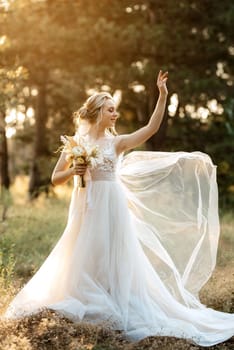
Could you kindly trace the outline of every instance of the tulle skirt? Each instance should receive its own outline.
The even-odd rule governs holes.
[[[172,154],[157,154],[153,152],[134,152],[126,158],[115,179],[92,181],[85,189],[75,186],[73,190],[66,229],[53,250],[38,271],[17,295],[7,309],[5,317],[14,318],[37,312],[45,307],[59,312],[74,321],[103,322],[116,329],[123,330],[129,339],[136,340],[152,335],[160,335],[180,337],[204,346],[209,346],[223,341],[234,335],[234,315],[216,311],[208,308],[201,304],[198,297],[198,291],[208,278],[214,266],[218,237],[217,196],[215,184],[215,167],[205,155],[199,153],[193,154],[180,153]]]

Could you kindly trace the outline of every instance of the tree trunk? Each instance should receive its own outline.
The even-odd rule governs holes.
[[[33,199],[39,196],[40,192],[42,191],[49,186],[50,181],[47,175],[47,160],[49,152],[48,149],[48,145],[46,129],[46,124],[48,116],[47,106],[46,101],[46,77],[47,73],[43,71],[40,81],[38,85],[38,92],[35,117],[36,118],[35,127],[34,152],[31,167],[30,175],[29,190],[30,198]]]
[[[7,212],[8,208],[10,204],[10,197],[9,193],[10,181],[8,162],[8,151],[6,134],[5,127],[5,112],[1,111],[0,112],[0,176],[1,182],[0,201],[2,210],[1,215],[1,221],[2,221],[6,220]]]
[[[10,185],[10,180],[8,162],[9,164],[8,157],[8,151],[6,134],[5,129],[5,113],[1,111],[0,112],[0,169],[1,185],[1,189],[9,189]]]

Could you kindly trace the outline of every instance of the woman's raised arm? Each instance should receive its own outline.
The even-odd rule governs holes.
[[[159,91],[159,97],[155,108],[149,121],[147,125],[130,134],[122,135],[118,136],[116,140],[116,149],[117,153],[121,153],[127,150],[134,148],[143,143],[147,140],[158,131],[164,116],[168,92],[166,84],[168,77],[168,72],[163,73],[160,69],[157,80],[157,84]]]

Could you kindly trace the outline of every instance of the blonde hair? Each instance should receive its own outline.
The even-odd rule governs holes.
[[[92,95],[88,98],[80,109],[74,113],[74,116],[77,120],[77,127],[79,128],[80,121],[84,120],[91,124],[95,124],[98,123],[98,119],[101,115],[103,106],[108,99],[114,100],[111,94],[107,92],[100,92]],[[110,128],[108,128],[107,132],[112,134],[117,136],[117,132],[116,132],[114,127]]]

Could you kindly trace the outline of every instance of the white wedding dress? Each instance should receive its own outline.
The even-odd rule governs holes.
[[[114,137],[108,136],[99,143],[104,156],[103,161],[96,169],[92,170],[85,189],[78,187],[76,181],[72,195],[67,225],[62,236],[39,270],[10,303],[4,317],[15,318],[34,313],[46,307],[57,311],[72,320],[96,323],[104,322],[115,329],[121,329],[133,341],[152,335],[183,337],[202,346],[210,346],[224,341],[234,335],[234,315],[213,310],[201,304],[198,297],[198,292],[210,276],[215,265],[219,231],[217,200],[216,169],[207,155],[199,152],[188,153],[184,152],[150,152],[138,151],[130,153],[122,159],[115,154]]]

